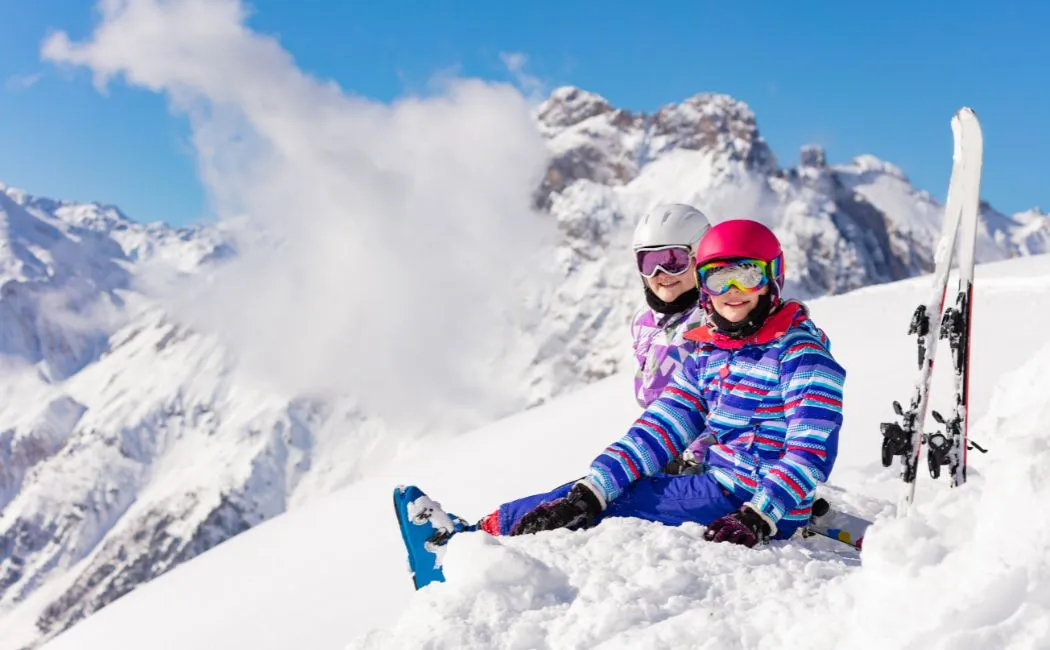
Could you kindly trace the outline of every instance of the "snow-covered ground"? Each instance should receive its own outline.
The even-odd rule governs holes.
[[[456,514],[477,519],[506,499],[543,490],[581,475],[594,455],[624,431],[636,414],[627,374],[619,374],[536,408],[459,436],[424,439],[343,490],[265,522],[167,573],[96,613],[45,646],[48,650],[193,649],[246,650],[376,648],[924,648],[1045,648],[1050,634],[1050,521],[1045,507],[1050,491],[1050,342],[1042,326],[1050,316],[1050,255],[981,265],[977,272],[974,312],[971,436],[990,450],[986,455],[971,452],[970,483],[957,491],[920,473],[915,513],[905,520],[892,517],[898,471],[880,466],[878,423],[891,417],[890,400],[906,400],[915,367],[915,343],[906,333],[911,313],[927,289],[923,277],[811,302],[813,317],[831,336],[834,352],[848,370],[840,459],[824,494],[875,520],[861,555],[824,538],[795,539],[755,549],[704,543],[700,526],[667,527],[638,521],[611,520],[594,529],[497,540],[481,533],[455,536],[446,554],[446,581],[414,593],[391,507],[391,491],[397,483],[416,483]],[[947,355],[935,372],[934,408],[948,408]]]

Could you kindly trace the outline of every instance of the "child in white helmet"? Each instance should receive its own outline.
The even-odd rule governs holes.
[[[660,395],[695,344],[683,337],[686,332],[703,324],[705,319],[695,278],[696,245],[711,226],[706,216],[696,208],[683,204],[661,204],[654,207],[641,218],[635,230],[632,245],[636,266],[641,276],[647,306],[635,314],[631,328],[638,368],[635,378],[635,397],[641,407],[646,408]],[[665,468],[671,474],[698,468],[692,458],[701,456],[708,441],[699,440]]]

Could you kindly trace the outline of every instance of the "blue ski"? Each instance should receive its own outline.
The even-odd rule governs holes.
[[[393,493],[394,506],[404,544],[408,555],[409,567],[415,588],[419,590],[433,582],[444,582],[442,563],[447,543],[454,533],[475,529],[463,520],[444,511],[441,506],[416,486],[398,486]]]

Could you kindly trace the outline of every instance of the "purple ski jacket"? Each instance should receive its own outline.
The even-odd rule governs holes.
[[[669,315],[660,314],[647,307],[637,313],[631,325],[635,356],[638,366],[634,383],[636,401],[644,409],[656,400],[697,344],[685,338],[685,333],[704,324],[707,316],[700,306],[688,311]],[[703,459],[705,450],[713,440],[703,435],[687,448],[697,458]]]

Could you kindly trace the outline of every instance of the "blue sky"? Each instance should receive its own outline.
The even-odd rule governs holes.
[[[528,57],[528,71],[549,87],[571,83],[601,94],[620,107],[650,111],[702,91],[725,92],[748,102],[782,165],[794,163],[801,144],[824,144],[833,163],[869,152],[900,166],[917,186],[943,199],[951,158],[950,115],[962,104],[974,107],[982,121],[986,142],[982,196],[1003,212],[1050,207],[1050,125],[1050,44],[1044,32],[1050,21],[1050,3],[937,2],[830,3],[744,2],[738,3],[650,2],[643,11],[637,2],[486,3],[469,1],[365,2],[254,0],[250,27],[277,37],[305,71],[334,80],[351,92],[385,101],[425,88],[431,75],[454,70],[463,75],[509,80],[500,52],[520,52]],[[93,89],[88,71],[60,69],[40,60],[40,43],[50,30],[61,29],[77,40],[88,36],[96,17],[85,0],[0,0],[0,181],[44,196],[115,203],[135,220],[183,223],[210,217],[183,118],[170,116],[163,97],[115,82],[105,96]]]

